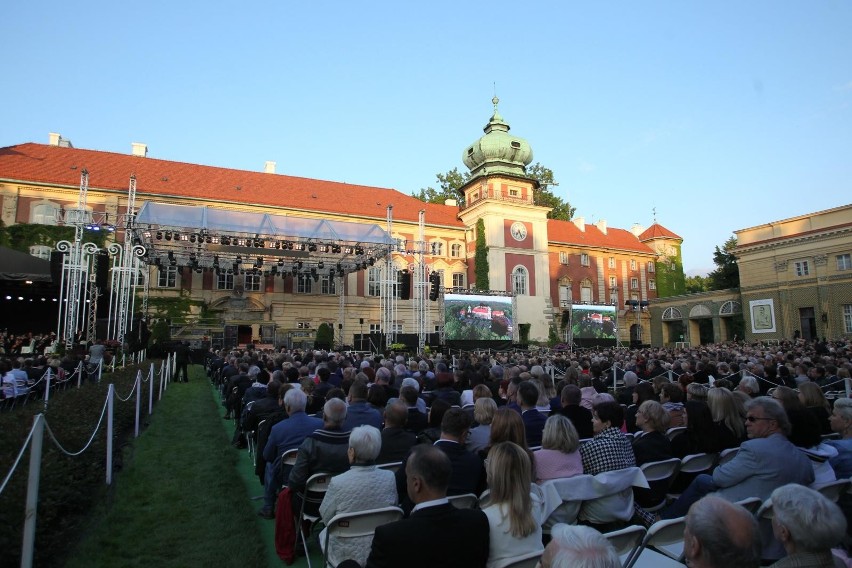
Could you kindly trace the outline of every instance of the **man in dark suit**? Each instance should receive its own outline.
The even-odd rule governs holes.
[[[377,463],[385,463],[400,462],[407,456],[417,440],[414,433],[405,429],[405,425],[408,415],[408,409],[404,402],[398,401],[386,407],[385,412],[385,423],[381,433],[381,450],[376,460]]]
[[[536,409],[539,396],[539,390],[533,382],[529,381],[524,381],[519,385],[518,396],[521,408],[521,414],[525,429],[527,444],[530,447],[542,446],[542,433],[547,417]]]
[[[471,509],[457,509],[447,502],[446,495],[453,469],[447,454],[432,446],[416,446],[407,462],[405,474],[407,494],[416,505],[409,518],[377,527],[367,563],[368,568],[400,567],[417,568],[431,568],[438,566],[445,568],[464,568],[485,567],[488,558],[489,546],[489,523],[483,511]],[[417,546],[413,543],[428,543],[424,546]]]
[[[560,413],[571,420],[577,432],[580,439],[587,439],[593,437],[592,418],[592,412],[580,405],[582,394],[580,388],[575,385],[567,385],[562,389],[561,396],[561,401],[562,407]]]

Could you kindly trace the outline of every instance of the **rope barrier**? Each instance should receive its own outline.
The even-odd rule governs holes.
[[[89,448],[99,430],[106,413],[110,397],[108,396],[104,403],[104,404],[98,423],[93,432],[92,435],[81,450],[77,452],[69,452],[60,444],[50,427],[49,423],[45,420],[46,429],[52,441],[62,453],[71,457],[75,457],[82,454],[86,450]]]
[[[134,383],[134,384],[130,392],[126,398],[122,398],[121,396],[116,393],[116,398],[122,402],[126,402],[130,400],[136,390],[137,387],[140,383],[138,373]],[[141,371],[138,372],[141,373]]]
[[[0,486],[0,494],[2,494],[21,460],[32,439],[35,428],[35,424],[30,430],[26,439],[14,463]]]

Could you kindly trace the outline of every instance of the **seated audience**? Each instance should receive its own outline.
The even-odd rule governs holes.
[[[551,539],[543,553],[540,562],[541,568],[620,568],[622,564],[618,554],[606,538],[593,528],[581,525],[569,525],[560,523],[553,526],[551,530]]]
[[[427,416],[427,427],[417,434],[418,443],[433,444],[440,438],[440,429],[444,414],[451,408],[451,405],[445,401],[440,399],[434,401],[429,408]],[[409,408],[409,422],[411,419],[411,408]]]
[[[593,429],[595,436],[580,447],[584,473],[591,475],[635,466],[635,459],[630,441],[620,430],[623,423],[624,412],[621,406],[615,402],[604,402],[594,407],[593,414]]]
[[[773,534],[784,547],[787,556],[771,565],[775,568],[791,568],[807,566],[820,567],[830,567],[835,565],[831,549],[840,543],[846,532],[846,520],[839,507],[815,490],[795,484],[788,484],[774,490],[770,498],[773,513],[772,520]]]
[[[503,442],[492,447],[486,468],[489,490],[489,505],[482,510],[488,518],[490,529],[490,547],[487,567],[491,568],[499,566],[508,559],[535,551],[543,551],[541,522],[542,523],[543,504],[539,496],[530,492],[532,481],[530,475],[531,467],[527,453],[524,449],[510,442]]]
[[[491,434],[489,445],[486,449],[480,452],[480,456],[486,459],[491,446],[501,442],[513,442],[526,450],[530,458],[532,470],[530,478],[534,479],[537,477],[534,470],[535,460],[532,453],[527,446],[524,425],[518,413],[506,407],[501,407],[496,411],[492,421]]]
[[[367,568],[469,568],[486,566],[490,544],[488,519],[482,511],[471,509],[458,509],[447,502],[446,495],[453,469],[448,455],[436,447],[420,445],[415,447],[405,465],[406,495],[416,505],[407,519],[377,527],[367,563]]]
[[[303,491],[310,476],[317,473],[327,473],[333,475],[344,472],[349,469],[348,453],[349,449],[349,431],[342,429],[347,415],[347,408],[344,402],[335,398],[327,401],[323,409],[323,423],[321,428],[308,435],[300,446],[295,463],[290,473],[287,484],[295,497],[297,492]],[[297,511],[298,507],[294,501],[293,511]]]
[[[715,434],[715,426],[709,406],[704,402],[695,400],[691,400],[684,403],[684,424],[687,430],[673,438],[672,447],[674,455],[681,458],[690,455],[702,453],[717,453],[722,449]]]
[[[541,449],[532,453],[534,460],[533,464],[536,475],[536,484],[552,479],[572,477],[583,473],[582,459],[579,452],[579,437],[571,421],[564,416],[557,414],[547,418],[543,432]]]
[[[525,433],[527,440],[527,446],[532,447],[541,446],[541,436],[547,417],[536,408],[539,397],[539,390],[532,381],[523,381],[519,386],[519,400],[521,408],[521,414],[525,429]]]
[[[673,457],[672,445],[666,434],[670,417],[661,404],[653,400],[648,400],[641,404],[636,414],[636,425],[640,430],[634,437],[632,443],[636,465],[640,466],[645,463],[665,460]]]
[[[345,430],[350,430],[357,426],[364,425],[371,425],[380,430],[382,423],[382,416],[375,408],[371,406],[367,400],[368,392],[368,385],[364,382],[357,379],[351,386],[348,395],[348,407],[346,415],[346,419],[342,427]]]
[[[831,407],[822,390],[816,383],[808,381],[799,385],[799,399],[810,413],[814,415],[819,426],[821,436],[832,432],[829,420],[831,412]]]
[[[662,385],[660,392],[660,401],[670,417],[670,428],[673,428],[685,426],[684,412],[684,393],[681,387],[677,384],[667,382]]]
[[[474,404],[474,420],[478,425],[471,429],[467,440],[466,447],[471,452],[477,453],[485,449],[490,444],[491,426],[494,415],[497,410],[497,406],[494,399],[485,397],[483,398],[478,398]]]
[[[708,390],[708,404],[714,424],[714,434],[721,450],[737,447],[746,439],[745,424],[745,415],[739,413],[737,400],[728,388],[716,387]]]
[[[397,499],[394,475],[391,471],[378,469],[374,463],[382,444],[381,436],[378,430],[371,426],[360,426],[353,429],[349,437],[347,457],[350,465],[349,470],[332,478],[318,511],[325,523],[338,514],[362,511],[397,505]],[[328,559],[334,567],[345,559],[353,559],[363,566],[369,554],[373,536],[339,537],[333,535],[328,542]],[[326,529],[320,535],[320,542],[324,542]]]
[[[592,415],[591,411],[580,404],[582,395],[580,388],[575,385],[567,385],[563,387],[561,394],[561,408],[559,412],[571,421],[575,428],[580,439],[590,439],[594,434],[592,430]]]
[[[719,497],[710,495],[699,500],[691,506],[685,520],[684,541],[683,547],[686,564],[694,568],[756,568],[760,565],[761,555],[761,543],[757,523],[753,515],[742,507]]]
[[[381,432],[381,450],[376,461],[382,463],[401,462],[408,454],[417,441],[414,433],[405,429],[405,424],[408,417],[408,409],[404,402],[398,401],[386,407],[384,427]]]
[[[634,389],[632,397],[634,403],[626,408],[625,416],[626,428],[629,433],[635,433],[638,429],[635,422],[636,414],[640,405],[647,400],[657,400],[658,398],[654,390],[653,384],[649,382],[640,382]]]

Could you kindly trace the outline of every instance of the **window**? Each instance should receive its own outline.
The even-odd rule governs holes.
[[[336,280],[334,276],[323,276],[320,281],[321,285],[321,293],[323,294],[336,295]]]
[[[435,256],[443,256],[443,243],[438,241],[431,242],[431,254]]]
[[[637,268],[637,263],[635,259],[631,259],[630,262],[630,270],[634,270],[634,272]]]
[[[519,191],[516,189],[509,189],[509,196],[514,197],[518,197],[519,195]]]
[[[380,286],[381,269],[377,267],[372,267],[368,269],[367,276],[368,279],[367,294],[369,296],[377,297],[381,295],[381,284]]]
[[[451,256],[455,258],[457,258],[461,256],[462,245],[457,243],[455,243],[451,245]]]
[[[564,251],[563,251],[559,253],[559,260],[560,264],[567,265],[568,263],[568,253]]]
[[[523,266],[519,266],[514,269],[512,274],[513,292],[517,295],[527,295],[528,292],[527,287],[527,270]]]
[[[845,333],[852,333],[852,304],[843,305],[843,309],[844,329]]]
[[[244,277],[244,291],[254,291],[256,292],[261,290],[261,274],[246,274]]]
[[[794,263],[795,271],[797,277],[805,276],[809,275],[809,261],[799,261]]]
[[[656,282],[654,279],[650,279],[648,282],[648,286],[650,290],[656,290]]]
[[[51,247],[44,245],[34,245],[29,247],[29,252],[31,256],[45,260],[50,260],[51,253],[52,251]]]
[[[580,258],[582,267],[583,266],[588,266],[590,265],[590,261],[589,256],[587,253],[581,253]]]
[[[632,277],[630,281],[631,289],[635,290],[639,289],[639,279],[635,277]]]
[[[220,270],[217,279],[217,289],[222,290],[232,290],[234,287],[234,274],[232,270]]]
[[[167,267],[160,267],[158,273],[158,286],[162,288],[175,288],[176,284],[177,266],[169,266]]]
[[[369,333],[381,333],[381,325],[378,323],[370,323],[369,326]]]
[[[589,279],[584,279],[581,283],[580,294],[580,302],[587,304],[593,304],[592,283]]]
[[[31,207],[30,222],[36,224],[56,225],[58,213],[60,209],[58,205],[50,202],[43,202]]]
[[[647,272],[652,273],[656,272],[655,271],[655,264],[653,261],[649,261],[647,264]]]
[[[610,276],[609,279],[609,286],[612,290],[612,288],[617,288],[617,278],[614,276]]]
[[[296,293],[302,293],[307,294],[312,292],[313,279],[310,274],[298,274],[296,281]]]
[[[848,252],[847,254],[836,255],[837,269],[839,271],[848,270],[852,269],[852,256]]]
[[[136,268],[133,276],[132,277],[133,283],[132,285],[136,287],[144,287],[147,273],[147,267],[143,265],[143,266]]]
[[[611,269],[615,269],[616,267],[616,261],[614,257],[609,257],[608,262],[608,267]]]
[[[465,288],[465,273],[452,273],[452,282],[453,288]]]
[[[400,334],[404,332],[404,326],[403,328],[404,323],[396,322],[392,324],[392,332],[396,334]]]

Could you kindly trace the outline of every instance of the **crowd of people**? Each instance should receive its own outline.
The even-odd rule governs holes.
[[[843,393],[852,363],[851,341],[811,342],[800,341],[772,344],[731,343],[690,348],[602,349],[569,353],[539,352],[463,353],[412,358],[318,351],[212,351],[208,363],[211,379],[222,387],[225,417],[235,419],[234,445],[256,447],[257,474],[266,492],[259,516],[272,519],[300,511],[308,478],[319,472],[335,476],[318,512],[325,522],[338,513],[400,505],[406,518],[378,528],[374,537],[331,542],[334,563],[350,562],[350,566],[448,565],[497,567],[525,553],[542,553],[542,566],[580,565],[560,561],[578,552],[571,547],[579,543],[611,556],[611,550],[584,527],[548,526],[550,543],[545,546],[542,484],[581,475],[595,475],[687,455],[739,449],[735,457],[707,474],[679,479],[681,497],[658,512],[650,513],[643,506],[660,501],[668,487],[637,491],[634,521],[651,525],[658,520],[687,516],[687,557],[693,555],[694,565],[707,565],[722,548],[741,554],[737,567],[769,559],[787,566],[794,556],[814,552],[807,542],[813,531],[830,530],[815,522],[801,528],[774,522],[775,536],[755,533],[757,544],[740,534],[708,534],[700,519],[719,514],[734,529],[741,514],[734,502],[745,497],[776,500],[776,492],[792,483],[799,487],[852,476],[852,403]],[[824,508],[839,517],[819,554],[842,542],[849,508],[845,498]],[[409,547],[415,534],[447,543],[459,538],[460,557],[444,558],[444,547],[413,553]],[[480,495],[479,510],[460,510],[447,503],[448,495]],[[668,435],[675,426],[683,431],[677,436]],[[790,501],[779,493],[777,503]]]

